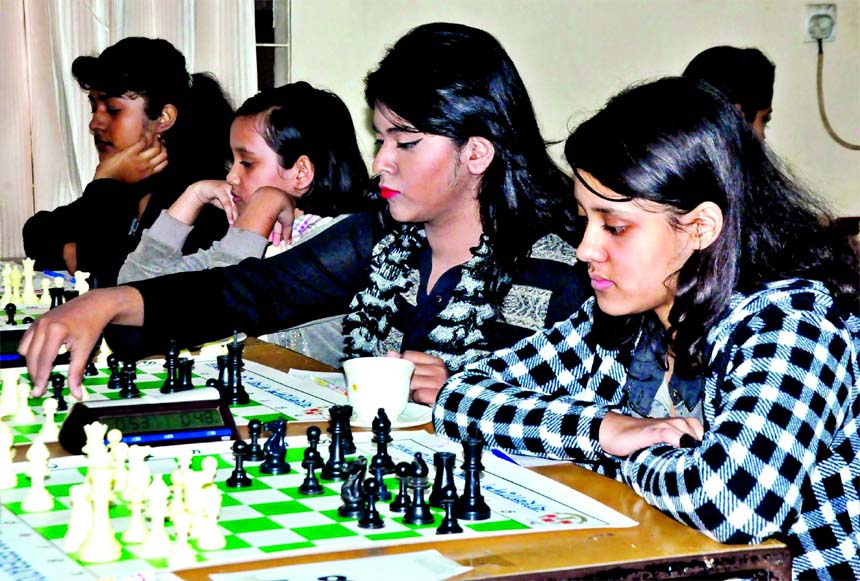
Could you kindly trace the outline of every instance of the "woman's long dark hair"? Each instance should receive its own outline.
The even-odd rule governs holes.
[[[675,355],[675,369],[684,376],[701,372],[705,335],[719,320],[734,291],[749,293],[764,283],[795,277],[819,280],[827,286],[839,307],[857,314],[860,277],[857,247],[832,226],[832,218],[823,204],[791,178],[724,97],[706,83],[687,78],[667,78],[628,89],[610,100],[604,109],[578,127],[566,141],[565,156],[574,169],[587,172],[605,186],[622,195],[664,204],[670,213],[685,214],[706,200],[717,204],[723,212],[723,230],[715,242],[705,250],[695,252],[678,273],[677,293],[670,314],[669,340]]]
[[[314,177],[311,190],[297,200],[298,207],[308,213],[329,216],[365,210],[366,201],[363,195],[368,179],[367,169],[359,149],[351,116],[344,102],[333,92],[315,88],[306,82],[301,81],[261,92],[245,101],[236,113],[236,117],[266,114],[261,120],[260,132],[267,144],[278,154],[281,167],[291,168],[301,155],[306,155],[314,165]]]
[[[483,228],[491,243],[496,263],[503,273],[512,273],[536,239],[551,231],[561,232],[567,223],[572,187],[570,180],[551,160],[540,132],[528,93],[511,59],[497,40],[487,32],[460,24],[432,23],[414,28],[393,45],[375,70],[366,76],[365,101],[372,108],[381,103],[421,132],[445,136],[462,146],[471,137],[483,137],[493,143],[495,156],[483,177],[478,197]]]

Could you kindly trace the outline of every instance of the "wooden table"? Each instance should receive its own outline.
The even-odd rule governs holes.
[[[189,570],[177,574],[185,580],[206,580],[211,573],[244,571],[287,565],[411,552],[433,548],[449,558],[473,569],[455,579],[553,580],[586,578],[623,579],[699,577],[728,574],[782,580],[791,579],[791,559],[789,549],[775,540],[752,546],[733,546],[720,544],[664,515],[649,505],[626,485],[570,464],[534,468],[539,472],[587,495],[639,522],[639,526],[628,528],[567,531],[452,541],[337,552]],[[245,350],[245,358],[286,371],[291,367],[321,371],[332,370],[323,364],[270,344],[249,340]],[[288,432],[292,435],[303,434],[307,424],[297,424]]]

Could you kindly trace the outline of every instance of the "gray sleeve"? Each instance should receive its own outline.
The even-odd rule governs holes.
[[[269,241],[255,233],[231,227],[223,240],[214,242],[209,249],[201,250],[193,254],[183,256],[181,249],[192,227],[172,217],[164,210],[152,227],[144,232],[136,250],[129,255],[120,271],[118,279],[119,284],[175,273],[204,270],[209,268],[233,265],[248,257],[261,257]]]

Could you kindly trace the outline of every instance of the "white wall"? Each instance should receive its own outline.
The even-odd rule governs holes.
[[[345,100],[353,114],[364,151],[370,156],[372,145],[363,98],[363,78],[395,40],[412,27],[430,21],[453,21],[480,27],[494,34],[511,54],[528,87],[546,138],[562,140],[573,126],[601,107],[607,98],[633,81],[680,73],[691,58],[705,48],[719,44],[760,47],[777,65],[773,120],[768,131],[768,143],[814,189],[829,199],[838,214],[860,216],[860,152],[842,148],[828,137],[819,120],[815,89],[816,46],[802,42],[802,23],[806,0],[292,0],[292,80],[305,80],[333,90]],[[837,0],[837,41],[825,44],[825,97],[830,122],[843,139],[860,144],[860,0]]]

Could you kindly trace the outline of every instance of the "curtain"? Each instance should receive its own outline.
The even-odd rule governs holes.
[[[0,69],[0,120],[4,129],[0,136],[3,154],[0,160],[0,258],[22,258],[21,228],[31,213],[67,204],[79,196],[95,171],[97,157],[88,128],[90,112],[86,96],[71,75],[71,63],[78,55],[97,53],[125,36],[164,37],[184,53],[189,72],[212,72],[236,105],[257,91],[253,0],[0,0],[0,42],[6,62]]]

